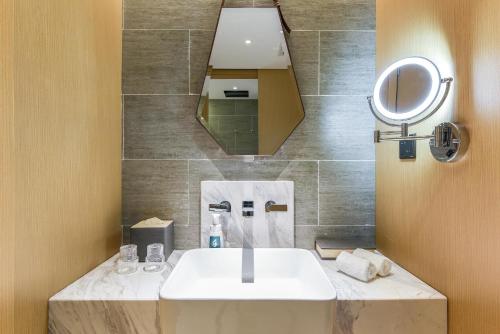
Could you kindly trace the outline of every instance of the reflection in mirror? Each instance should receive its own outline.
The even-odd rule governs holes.
[[[448,94],[451,78],[442,79],[438,68],[428,59],[420,57],[412,57],[402,59],[394,63],[384,70],[377,80],[375,85],[373,97],[369,97],[369,103],[371,110],[375,117],[386,124],[399,126],[403,123],[415,124],[429,117],[438,109]],[[444,94],[440,94],[444,86],[446,86]],[[441,95],[441,99],[437,98]]]
[[[304,117],[304,111],[290,58],[284,31],[277,8],[222,8],[209,61],[204,84],[197,111],[197,118],[229,155],[269,155],[274,154]]]
[[[391,112],[398,113],[405,113],[415,109],[422,104],[431,92],[432,82],[432,78],[429,72],[419,65],[410,64],[399,68],[391,73],[384,81],[381,88],[381,102],[384,107]]]

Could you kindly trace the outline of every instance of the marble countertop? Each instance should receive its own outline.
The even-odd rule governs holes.
[[[83,301],[87,300],[91,301],[100,300],[158,300],[160,287],[165,280],[170,274],[172,270],[184,252],[182,251],[174,251],[168,259],[164,270],[157,273],[148,273],[143,271],[144,263],[139,263],[139,268],[134,274],[122,275],[115,273],[114,269],[115,263],[118,258],[118,253],[97,267],[50,298],[49,301]]]
[[[428,299],[446,299],[446,297],[416,277],[393,262],[391,274],[385,277],[378,277],[367,283],[352,278],[337,270],[336,264],[334,260],[321,260],[314,250],[313,253],[320,263],[336,290],[337,294],[337,300],[405,300]]]
[[[167,262],[165,269],[159,273],[147,273],[142,270],[143,264],[141,264],[137,272],[129,275],[120,275],[115,273],[113,268],[118,256],[117,254],[52,297],[50,301],[137,300],[150,300],[155,301],[159,299],[159,289],[185,251],[177,251],[172,253]],[[397,265],[393,264],[391,275],[383,278],[378,277],[368,283],[359,281],[337,271],[335,261],[329,260],[321,260],[315,251],[312,251],[322,266],[337,292],[337,300],[407,300],[430,299],[447,299],[443,295],[417,278],[413,275]]]

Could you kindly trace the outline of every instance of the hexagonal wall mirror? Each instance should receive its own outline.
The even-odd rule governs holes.
[[[275,153],[304,118],[304,110],[296,80],[287,43],[287,33],[283,26],[278,8],[221,8],[219,19],[207,68],[205,79],[196,114],[197,118],[224,150],[228,155],[271,155]]]

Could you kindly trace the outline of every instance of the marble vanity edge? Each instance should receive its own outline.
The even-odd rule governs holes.
[[[165,270],[161,273],[154,274],[142,272],[140,267],[138,273],[127,276],[116,275],[113,271],[114,264],[118,255],[112,257],[50,298],[48,302],[71,301],[159,301],[159,290],[162,284],[166,280],[180,258],[185,251],[175,250],[169,258]],[[315,251],[310,250],[319,262],[337,291],[337,300],[365,301],[410,300],[446,300],[445,296],[396,264],[393,265],[393,274],[388,277],[376,279],[368,283],[360,282],[337,271],[334,260],[321,260]]]
[[[129,275],[119,275],[114,272],[115,263],[118,258],[118,254],[113,256],[86,274],[57,293],[49,299],[49,304],[54,302],[89,301],[151,301],[155,302],[159,300],[159,290],[163,282],[169,275],[184,252],[178,250],[173,252],[167,260],[166,265],[164,270],[158,273],[146,273],[143,271],[144,263],[140,263],[137,272]]]
[[[390,275],[386,277],[377,277],[368,283],[357,280],[346,275],[338,271],[334,260],[324,260],[320,259],[316,251],[310,250],[319,262],[337,291],[337,300],[364,301],[379,301],[396,300],[400,301],[409,300],[446,300],[447,298],[438,291],[421,280],[417,277],[393,262],[392,270]]]

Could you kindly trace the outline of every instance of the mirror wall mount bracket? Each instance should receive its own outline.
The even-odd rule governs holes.
[[[430,149],[433,156],[437,161],[447,163],[457,161],[462,158],[467,150],[469,143],[469,138],[468,133],[463,126],[455,123],[444,122],[435,127],[435,129],[429,143]]]
[[[444,122],[435,127],[432,135],[416,136],[409,136],[408,123],[401,123],[401,131],[386,131],[374,130],[374,142],[377,143],[388,141],[425,140],[429,140],[429,145],[431,153],[437,161],[447,163],[458,161],[466,152],[469,144],[469,137],[467,132],[464,127],[459,124],[450,122]]]

